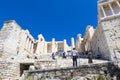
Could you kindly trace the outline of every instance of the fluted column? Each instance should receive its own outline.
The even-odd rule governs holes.
[[[116,2],[120,9],[120,4],[117,0]]]
[[[30,51],[31,47],[31,40],[29,40],[29,44],[28,51],[31,52],[31,49]]]
[[[115,14],[111,6],[111,4],[108,4],[110,8],[110,11],[111,9],[113,16]]]
[[[52,38],[52,52],[55,52],[55,38]]]
[[[67,48],[66,43],[67,45],[66,40],[65,38],[63,42],[64,46],[64,52],[67,52]]]
[[[81,43],[81,34],[79,34],[77,35],[76,46],[76,50],[78,50],[79,51]]]
[[[44,53],[47,53],[47,44],[48,43],[44,42]]]
[[[27,36],[26,47],[26,51],[28,48],[28,44],[29,46],[28,42],[29,44],[29,38]]]
[[[31,45],[30,52],[33,53],[33,42],[31,42]]]
[[[103,7],[104,6],[100,6],[101,9],[103,13],[103,16],[106,17],[106,14]]]
[[[72,36],[71,41],[71,47],[72,49],[75,48],[74,39]]]
[[[22,35],[25,37],[24,42],[24,48],[26,48],[27,42],[27,35],[26,34]]]

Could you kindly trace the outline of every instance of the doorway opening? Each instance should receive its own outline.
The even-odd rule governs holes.
[[[25,70],[29,70],[30,65],[35,65],[32,63],[20,63],[20,75],[21,77],[24,71]]]

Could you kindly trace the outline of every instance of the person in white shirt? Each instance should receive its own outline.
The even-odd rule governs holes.
[[[77,60],[78,54],[75,48],[73,48],[72,53],[73,66],[73,67],[77,67]]]

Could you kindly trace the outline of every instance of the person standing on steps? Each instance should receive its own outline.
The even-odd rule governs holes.
[[[66,52],[64,52],[63,55],[63,59],[66,59]]]
[[[88,53],[88,63],[93,63],[92,58],[92,52],[90,50]]]
[[[52,56],[51,54],[53,60],[55,60],[55,54],[56,53],[52,52]]]
[[[75,48],[73,48],[72,53],[73,66],[73,67],[77,67],[77,60],[78,54]]]

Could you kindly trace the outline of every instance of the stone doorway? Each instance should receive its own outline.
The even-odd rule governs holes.
[[[20,63],[20,75],[21,77],[24,71],[25,70],[29,70],[30,65],[35,65],[32,63]]]

